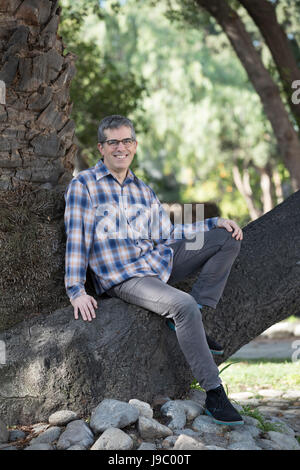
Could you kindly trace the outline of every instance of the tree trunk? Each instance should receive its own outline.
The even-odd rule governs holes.
[[[73,161],[76,150],[73,140],[75,125],[70,119],[71,105],[69,98],[69,87],[75,71],[72,54],[63,55],[64,48],[61,39],[57,34],[59,19],[59,9],[57,0],[0,0],[0,80],[6,84],[5,103],[0,105],[0,245],[1,249],[0,314],[0,329],[16,323],[32,313],[51,310],[68,301],[64,288],[63,241],[64,237],[63,216],[64,204],[63,193],[67,184],[72,177]]]
[[[278,145],[286,166],[290,173],[292,186],[295,191],[300,188],[300,143],[298,135],[289,119],[289,116],[281,99],[279,89],[264,66],[260,57],[253,45],[251,37],[245,28],[241,20],[235,11],[223,0],[196,0],[197,4],[205,9],[213,16],[223,29],[236,53],[244,67],[252,84],[259,95],[266,114],[272,126]]]
[[[300,284],[300,190],[289,197],[282,203],[258,219],[252,222],[243,228],[244,237],[240,252],[233,265],[222,297],[216,310],[207,308],[204,312],[204,323],[208,331],[225,346],[225,353],[221,361],[227,358],[241,347],[249,342],[275,323],[299,312]],[[197,272],[186,281],[175,285],[188,293],[192,286],[197,277]]]
[[[242,178],[237,164],[234,164],[232,169],[233,179],[237,188],[245,200],[246,204],[248,208],[251,220],[255,220],[262,215],[260,210],[255,206],[255,201],[254,201],[252,189],[250,184],[250,180],[249,173],[245,167],[243,170],[243,176]]]
[[[264,38],[270,50],[283,84],[283,87],[287,97],[287,102],[294,116],[299,128],[300,128],[300,106],[294,103],[291,98],[293,93],[292,83],[296,80],[300,80],[300,70],[287,37],[283,29],[277,20],[275,7],[270,1],[262,0],[238,0],[245,8],[256,24]]]

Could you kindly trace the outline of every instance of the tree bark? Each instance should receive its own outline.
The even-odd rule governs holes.
[[[283,87],[287,97],[287,102],[294,116],[299,128],[300,128],[300,106],[294,103],[291,98],[293,93],[292,83],[296,80],[300,80],[300,70],[285,32],[277,20],[276,11],[273,3],[265,0],[239,0],[252,18],[263,36],[270,50],[283,84]]]
[[[298,135],[289,119],[289,116],[281,99],[279,89],[264,66],[260,57],[253,45],[250,37],[237,13],[223,0],[195,0],[198,5],[206,10],[213,16],[223,29],[247,73],[252,84],[259,95],[265,112],[272,126],[278,145],[286,166],[290,173],[292,186],[295,191],[300,189],[300,143]]]
[[[251,220],[255,220],[262,215],[260,210],[255,206],[252,189],[250,183],[250,179],[248,171],[245,168],[243,171],[243,176],[242,178],[237,164],[234,164],[232,172],[234,181],[237,188],[245,200],[247,206],[250,214]]]
[[[70,54],[65,55],[61,38],[57,36],[60,9],[56,0],[0,0],[0,80],[6,84],[5,101],[0,106],[0,239],[1,256],[0,267],[1,272],[0,289],[0,328],[17,322],[29,315],[51,310],[68,301],[64,288],[64,264],[63,251],[64,235],[63,216],[64,204],[63,193],[67,184],[71,180],[76,146],[73,142],[75,124],[70,118],[71,106],[69,95],[70,82],[75,72],[74,57]]]
[[[259,335],[273,324],[299,312],[300,284],[300,190],[289,197],[285,201],[243,228],[244,237],[240,252],[233,265],[224,291],[216,310],[206,308],[203,313],[204,324],[209,334],[215,337],[225,348],[225,353],[219,362],[223,361],[240,348]],[[189,293],[198,275],[196,273],[186,281],[175,285]]]

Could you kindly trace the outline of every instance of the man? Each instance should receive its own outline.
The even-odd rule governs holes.
[[[67,293],[74,308],[75,319],[81,314],[84,321],[92,321],[96,316],[97,300],[86,294],[84,286],[87,267],[90,266],[96,291],[99,295],[104,292],[154,312],[173,322],[179,344],[198,382],[207,391],[206,412],[218,423],[231,425],[244,423],[242,418],[227,398],[219,376],[219,371],[210,352],[214,345],[209,345],[202,322],[201,307],[206,305],[215,309],[224,289],[232,265],[240,249],[240,244],[243,237],[242,231],[234,221],[218,217],[207,219],[191,224],[171,224],[170,220],[152,189],[129,170],[137,148],[136,136],[132,122],[125,117],[114,115],[102,119],[98,131],[98,148],[103,157],[95,166],[79,173],[71,182],[66,192],[65,226],[67,235],[65,284]],[[182,279],[201,267],[200,275],[189,294],[173,287],[169,283]],[[195,249],[186,249],[187,239],[192,233],[203,235],[203,243]],[[153,208],[159,209],[158,216]]]

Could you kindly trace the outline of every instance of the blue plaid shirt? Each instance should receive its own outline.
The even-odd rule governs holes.
[[[89,265],[96,292],[99,296],[114,285],[133,277],[150,276],[158,276],[162,281],[167,282],[171,274],[173,262],[173,250],[170,245],[181,238],[186,238],[198,231],[207,231],[217,226],[217,217],[198,221],[192,224],[171,224],[170,218],[151,188],[134,174],[130,169],[122,185],[113,177],[101,158],[95,166],[80,172],[70,183],[65,193],[66,206],[64,220],[67,237],[65,261],[65,287],[70,300],[85,294],[86,271]]]

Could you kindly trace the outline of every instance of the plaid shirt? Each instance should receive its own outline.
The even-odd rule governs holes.
[[[129,169],[127,175],[122,185],[113,177],[101,158],[95,166],[80,172],[70,183],[65,193],[66,206],[64,220],[67,237],[65,261],[65,287],[70,300],[86,293],[84,286],[86,279],[86,272],[89,265],[96,292],[99,296],[113,286],[132,277],[151,276],[158,276],[162,281],[167,282],[171,273],[173,262],[173,249],[169,245],[181,238],[187,238],[196,231],[207,231],[217,226],[217,217],[203,220],[190,224],[172,224],[169,217],[151,188],[141,180]],[[155,225],[154,220],[160,221]]]

